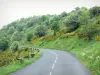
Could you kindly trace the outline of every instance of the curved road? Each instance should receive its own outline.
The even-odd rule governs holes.
[[[67,52],[54,50],[42,49],[43,53],[43,56],[34,63],[25,67],[26,68],[21,69],[14,73],[10,74],[11,75],[92,75],[92,73],[85,67],[80,62],[75,56]]]

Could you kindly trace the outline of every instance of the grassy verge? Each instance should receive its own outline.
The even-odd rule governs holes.
[[[89,41],[85,41],[81,39],[75,38],[67,38],[63,39],[57,39],[53,41],[39,41],[33,44],[34,45],[30,44],[35,47],[50,48],[55,49],[68,51],[73,53],[77,55],[76,56],[80,59],[83,64],[91,70],[94,75],[100,75],[100,44],[99,40],[98,42],[94,40]]]
[[[17,70],[22,68],[34,62],[42,56],[42,52],[41,52],[37,53],[37,55],[33,58],[28,59],[24,59],[24,63],[22,64],[19,63],[15,64],[14,64],[7,66],[0,67],[0,75],[7,75],[11,73],[16,71]]]

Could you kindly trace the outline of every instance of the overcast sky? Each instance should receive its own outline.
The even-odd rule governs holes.
[[[100,6],[100,0],[0,0],[0,28],[5,25],[6,25],[11,22],[15,20],[20,18],[25,17],[36,15],[52,14],[58,14],[64,11],[69,12],[75,8],[76,7],[87,7],[89,8],[97,5]]]

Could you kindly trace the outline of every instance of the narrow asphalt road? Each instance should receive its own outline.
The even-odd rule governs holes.
[[[92,75],[92,73],[82,64],[80,62],[75,56],[67,52],[54,50],[42,49],[43,53],[43,56],[34,63],[25,67],[26,68],[21,69],[14,73],[10,74],[11,75]]]

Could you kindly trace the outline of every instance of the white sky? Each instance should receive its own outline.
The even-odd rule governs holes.
[[[72,10],[76,7],[84,7],[82,6],[90,8],[91,7],[92,7],[96,5],[100,6],[100,0],[0,0],[0,28],[5,25],[6,25],[11,22],[15,20],[20,18],[25,17],[36,15],[52,14],[58,14],[64,11],[68,12]]]

